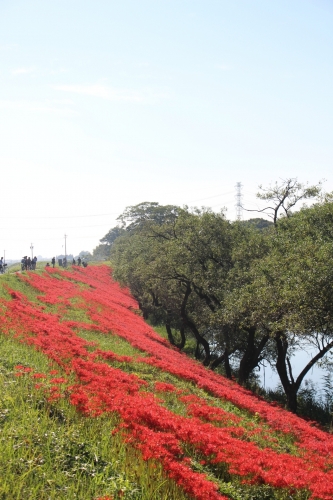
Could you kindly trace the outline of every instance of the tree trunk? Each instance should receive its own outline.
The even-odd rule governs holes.
[[[217,358],[211,363],[210,368],[214,371],[220,364],[224,363],[225,373],[226,373],[226,377],[230,379],[232,378],[232,374],[229,359],[230,354],[227,348],[226,348],[223,354]]]
[[[201,359],[200,346],[199,342],[197,342],[195,351],[194,355],[196,360],[200,360]]]
[[[277,358],[276,367],[283,387],[286,395],[288,409],[294,413],[297,413],[297,393],[305,376],[315,364],[320,359],[333,347],[333,341],[328,343],[321,349],[318,352],[307,364],[301,372],[295,381],[293,377],[291,364],[287,355],[288,343],[286,335],[280,332],[278,332],[275,337],[278,355]]]
[[[138,302],[139,308],[142,312],[143,318],[145,320],[147,320],[149,315],[146,309],[140,301]]]
[[[170,324],[168,320],[165,322],[166,332],[167,330],[168,339],[171,345],[175,346],[176,345],[175,342],[172,332]]]
[[[191,287],[188,282],[186,290],[181,309],[181,314],[183,325],[188,327],[193,333],[198,344],[202,346],[205,352],[205,357],[202,363],[206,366],[208,366],[210,362],[211,356],[209,343],[207,341],[199,332],[192,320],[187,316],[186,310],[187,300],[191,293]],[[196,354],[198,350],[198,345],[197,344]]]
[[[241,360],[239,368],[238,383],[243,384],[248,380],[251,373],[253,369],[257,367],[261,359],[260,356],[263,350],[269,339],[269,335],[264,335],[261,339],[258,345],[255,344],[255,338],[256,328],[252,327],[245,330],[248,332],[247,345],[245,352]]]
[[[180,341],[176,342],[173,334],[172,333],[171,323],[172,321],[172,310],[170,309],[166,309],[166,318],[165,323],[166,329],[170,343],[175,346],[180,350],[184,348],[186,342],[185,331],[183,326],[181,326],[180,331]],[[188,298],[189,297],[185,294],[183,301],[183,305],[181,306],[182,308],[184,303],[186,307],[186,305]]]
[[[204,366],[208,366],[210,362],[211,357],[210,348],[209,344],[205,338],[201,336],[194,323],[188,318],[186,318],[186,323],[193,333],[196,339],[198,344],[202,345],[203,348],[205,353],[205,357],[203,361]],[[197,348],[198,350],[198,345]]]
[[[280,332],[275,335],[275,339],[277,348],[277,355],[276,368],[282,385],[284,389],[287,400],[287,405],[288,409],[294,413],[297,413],[297,394],[299,387],[295,382],[293,378],[290,362],[287,356],[288,345],[288,341],[286,335]],[[289,376],[288,373],[288,368],[289,370]]]
[[[297,414],[298,403],[297,400],[297,391],[293,385],[291,385],[287,391],[286,393],[287,403],[287,408],[292,412],[296,414]]]
[[[184,328],[182,326],[180,330],[180,334],[181,338],[179,343],[176,342],[172,333],[171,324],[170,326],[170,322],[167,318],[165,325],[168,336],[169,342],[176,347],[180,349],[180,350],[184,348],[186,340]]]
[[[232,374],[229,359],[229,352],[227,348],[225,349],[224,358],[224,363],[226,375],[227,378],[230,379],[232,378]]]
[[[185,345],[186,341],[185,332],[185,330],[183,326],[180,328],[180,332],[181,338],[180,343],[176,346],[180,349],[183,349]]]
[[[223,354],[212,361],[210,366],[211,370],[213,370],[214,371],[218,366],[224,362],[225,354],[224,352]]]

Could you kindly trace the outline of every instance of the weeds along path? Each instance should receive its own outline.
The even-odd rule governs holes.
[[[333,438],[312,425],[278,407],[268,404],[234,383],[210,371],[169,345],[168,341],[162,338],[142,319],[136,302],[128,291],[112,280],[110,268],[104,265],[67,270],[47,269],[40,273],[24,273],[19,276],[22,287],[20,291],[7,287],[7,297],[1,299],[0,306],[1,331],[41,351],[60,366],[68,375],[75,375],[75,383],[69,386],[64,379],[55,380],[47,395],[51,401],[67,397],[76,408],[90,418],[107,413],[118,414],[121,422],[117,429],[131,445],[140,450],[145,460],[153,460],[161,464],[166,474],[171,478],[192,498],[203,500],[239,498],[240,491],[249,495],[253,488],[269,487],[271,498],[307,498],[327,500],[333,498]],[[132,355],[124,355],[104,347],[103,339],[122,338],[132,346]],[[29,373],[29,367],[18,367],[20,374]],[[147,370],[154,374],[156,381],[148,377]],[[88,340],[90,333],[95,341]]]

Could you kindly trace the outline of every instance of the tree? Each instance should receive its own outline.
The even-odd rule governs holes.
[[[253,280],[241,293],[242,297],[251,296],[251,314],[255,321],[260,323],[274,341],[275,345],[275,365],[285,392],[289,409],[297,413],[297,394],[306,375],[316,363],[324,358],[333,349],[333,203],[325,201],[308,208],[304,208],[290,217],[280,220],[277,225],[277,230],[270,239],[270,252],[263,258],[256,262],[251,272]],[[316,350],[315,354],[296,377],[293,372],[292,357],[294,352],[308,346]]]
[[[315,363],[326,359],[333,346],[333,196],[327,196],[311,207],[292,213],[291,209],[297,202],[319,192],[319,186],[308,188],[288,180],[285,193],[276,205],[272,204],[274,225],[262,228],[258,221],[248,224],[227,221],[223,213],[217,214],[205,209],[191,211],[186,207],[161,206],[155,203],[146,203],[127,208],[119,220],[123,220],[124,234],[116,239],[112,249],[115,277],[131,288],[143,311],[144,316],[165,324],[170,343],[184,349],[190,337],[196,341],[195,356],[213,369],[223,363],[227,376],[236,375],[240,383],[246,383],[253,371],[264,359],[275,365],[285,392],[289,409],[297,413],[297,395],[304,378]],[[314,356],[296,377],[293,372],[292,359],[293,353],[307,345],[317,349]],[[286,216],[278,219],[279,209],[284,210]],[[266,191],[267,198],[273,199],[274,193]],[[282,192],[277,186],[276,197]]]
[[[270,202],[270,205],[260,210],[256,210],[244,209],[248,211],[265,212],[273,221],[276,226],[279,215],[283,215],[287,217],[291,216],[291,211],[299,201],[319,197],[321,190],[321,181],[316,185],[311,186],[298,182],[297,178],[289,178],[287,179],[283,179],[279,185],[276,181],[274,185],[264,189],[261,184],[259,187],[260,190],[257,194],[257,198]]]
[[[93,256],[95,260],[110,260],[110,250],[116,239],[124,234],[125,234],[126,230],[118,225],[110,229],[104,237],[100,239],[100,243],[93,251]]]
[[[116,227],[111,228],[105,236],[99,240],[101,243],[109,247],[109,250],[116,239],[121,236],[125,233],[125,229],[119,226],[114,226]]]
[[[93,253],[93,258],[95,261],[108,260],[110,259],[110,246],[106,244],[99,244],[98,246],[94,248]]]
[[[174,208],[170,216],[169,206],[165,207],[154,205],[154,213],[158,214],[157,221],[153,220],[151,213],[151,204],[147,204],[148,214],[146,218],[140,209],[140,218],[138,223],[131,221],[126,236],[118,239],[112,251],[112,259],[114,266],[114,277],[130,287],[146,317],[151,314],[164,322],[171,343],[184,348],[186,331],[191,333],[199,345],[203,346],[205,353],[204,363],[208,364],[210,360],[210,353],[209,344],[199,330],[196,318],[202,306],[200,299],[194,292],[193,285],[189,276],[187,267],[192,265],[188,255],[188,249],[182,235],[186,218],[188,224],[190,219],[194,222],[194,216],[181,209],[177,209],[180,215],[174,218]],[[177,326],[180,333],[180,340],[178,344],[173,337],[172,326]],[[126,217],[136,211],[126,209]],[[201,316],[205,315],[202,310]],[[180,218],[182,223],[180,228]]]
[[[266,219],[260,218],[250,218],[252,219],[240,221],[242,222],[240,223],[248,227],[252,227],[261,230],[266,230],[271,227],[271,225],[274,223]]]
[[[143,202],[133,206],[127,207],[121,215],[116,219],[120,221],[122,229],[126,229],[130,231],[138,229],[142,227],[147,227],[150,223],[154,225],[161,225],[165,223],[174,222],[178,215],[180,208],[173,205],[167,205],[163,206],[156,202]]]
[[[137,214],[137,207],[127,207],[124,221],[131,214],[127,235],[117,240],[112,251],[115,277],[130,287],[146,317],[150,315],[164,322],[171,343],[184,347],[186,335],[191,335],[197,343],[196,357],[201,358],[204,364],[215,368],[223,362],[227,376],[231,376],[230,357],[241,362],[239,372],[241,376],[240,381],[245,382],[259,362],[268,337],[262,340],[262,332],[243,319],[241,325],[237,316],[226,316],[224,312],[226,299],[235,283],[231,270],[235,267],[245,267],[250,258],[258,258],[262,253],[264,246],[258,240],[260,232],[251,227],[246,227],[241,224],[232,224],[225,219],[224,214],[216,214],[209,210],[197,210],[190,212],[187,208],[170,211],[169,206],[163,207],[145,203],[148,213],[146,217],[140,204],[139,224],[135,218],[133,225],[133,213]],[[175,342],[172,332],[172,325],[180,332],[180,342]],[[253,244],[251,250],[247,242],[252,234]],[[240,264],[240,247],[242,247],[242,263]],[[158,215],[156,222],[152,216],[152,212]]]
[[[82,259],[84,259],[88,261],[94,260],[93,259],[93,258],[92,254],[88,251],[81,251],[77,257],[76,256],[76,260],[79,256]]]
[[[269,253],[269,241],[271,237],[270,226],[263,231],[255,224],[245,224],[241,221],[234,224],[233,264],[228,276],[227,285],[223,307],[220,313],[222,317],[222,323],[232,330],[235,343],[235,348],[233,356],[238,363],[237,376],[239,383],[243,384],[247,382],[255,368],[259,367],[262,361],[272,359],[272,343],[269,334],[262,324],[260,314],[256,314],[257,302],[255,298],[257,290],[255,280],[256,275],[255,271],[257,264]]]

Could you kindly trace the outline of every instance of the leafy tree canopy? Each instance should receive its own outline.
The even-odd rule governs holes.
[[[127,207],[123,213],[116,219],[119,220],[122,228],[126,228],[128,230],[134,230],[150,222],[159,225],[165,223],[174,221],[176,218],[180,209],[179,207],[172,205],[163,206],[156,202],[143,202],[137,205]]]

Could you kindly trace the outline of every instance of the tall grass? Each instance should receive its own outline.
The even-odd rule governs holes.
[[[32,367],[35,371],[44,373],[53,368],[42,354],[6,336],[0,335],[0,500],[23,499],[47,500],[78,499],[93,499],[108,495],[114,498],[135,499],[183,499],[187,498],[170,480],[166,480],[161,469],[151,462],[146,463],[141,460],[138,452],[122,441],[119,435],[111,435],[118,422],[117,417],[109,414],[92,419],[82,416],[65,399],[49,403],[34,386],[36,382],[29,376],[16,377],[14,366],[19,365]]]

